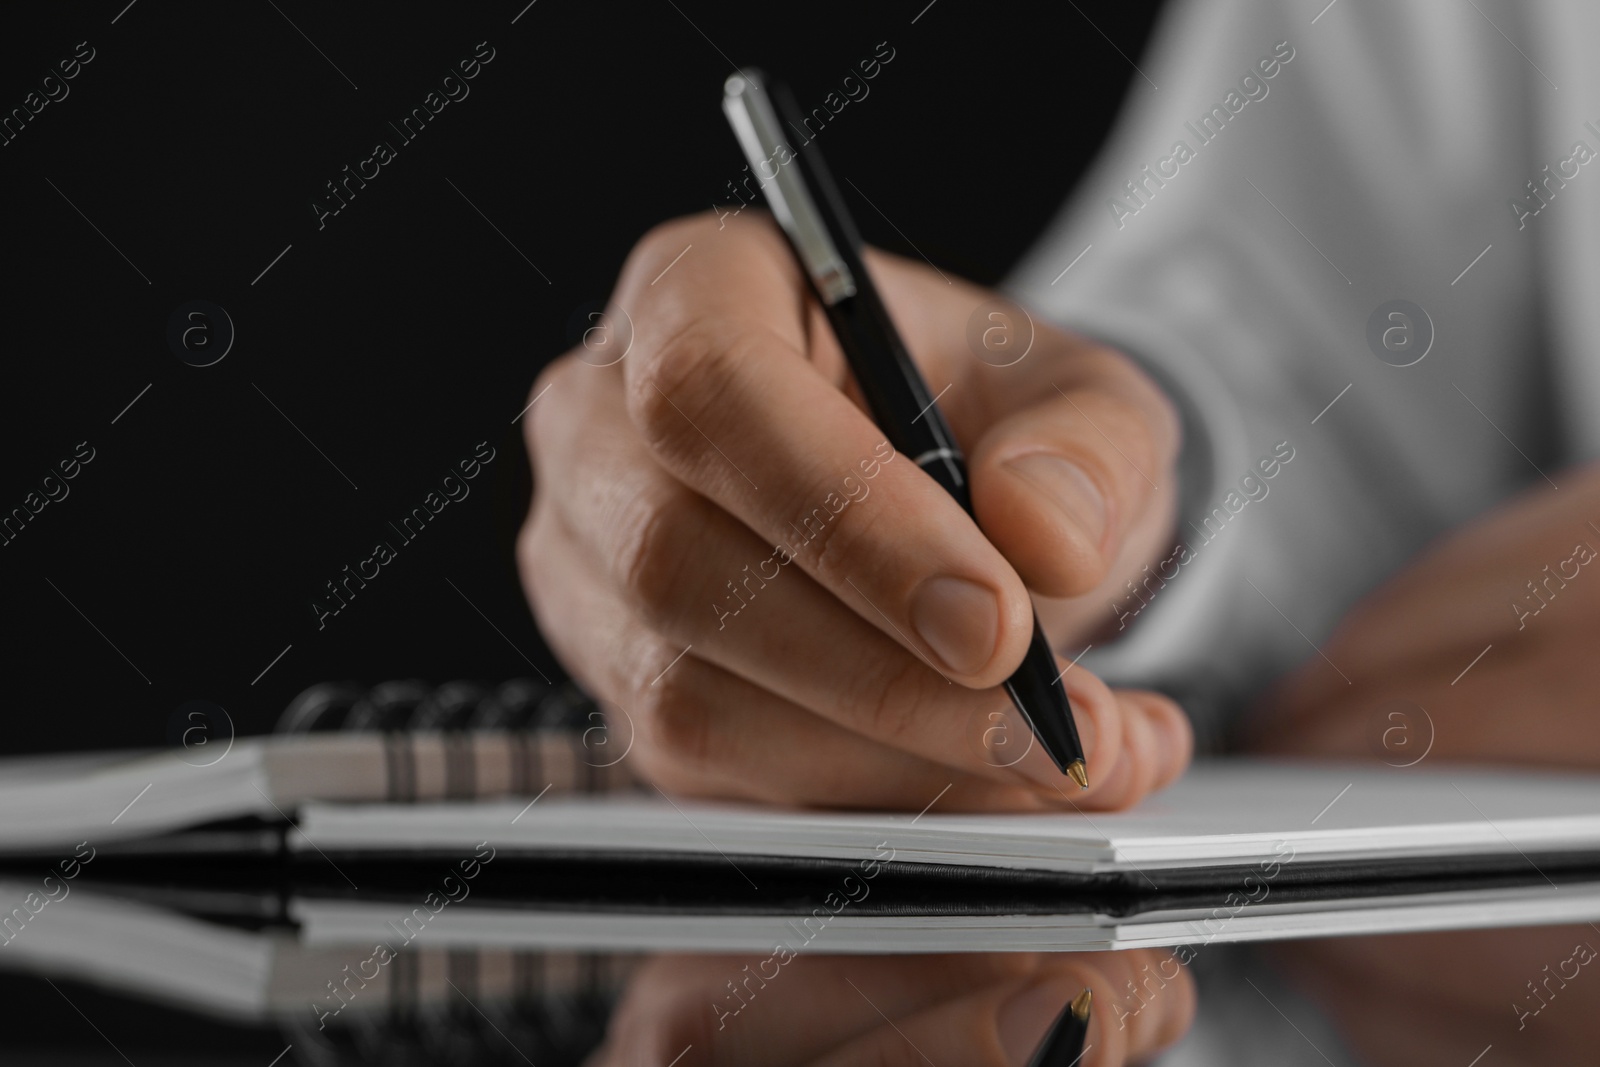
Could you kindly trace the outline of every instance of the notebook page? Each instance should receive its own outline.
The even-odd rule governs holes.
[[[801,812],[651,798],[549,798],[534,804],[306,805],[296,847],[452,850],[481,841],[511,849],[747,855],[865,860],[892,848],[895,860],[1087,873],[1256,862],[1290,854],[1328,859],[1505,854],[1520,850],[1600,848],[1600,776],[1488,773],[1476,768],[1382,770],[1333,764],[1291,764],[1241,760],[1199,764],[1172,788],[1128,812],[1001,815]]]

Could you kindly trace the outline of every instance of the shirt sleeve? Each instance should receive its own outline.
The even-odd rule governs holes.
[[[1439,533],[1539,477],[1562,447],[1541,327],[1542,219],[1518,218],[1513,198],[1547,161],[1529,149],[1530,98],[1546,91],[1530,59],[1507,41],[1535,35],[1516,7],[1496,5],[1494,24],[1468,6],[1439,3],[1310,5],[1284,0],[1179,0],[1163,19],[1108,147],[1007,285],[1014,297],[1046,318],[1114,345],[1144,365],[1180,406],[1185,430],[1176,546],[1106,608],[1118,636],[1083,661],[1116,683],[1162,686],[1200,710],[1234,708],[1274,675],[1318,652],[1343,611]],[[1331,685],[1347,684],[1338,665],[1322,657]]]

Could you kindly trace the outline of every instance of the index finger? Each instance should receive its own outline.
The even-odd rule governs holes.
[[[894,453],[877,427],[835,384],[840,357],[819,316],[807,310],[800,275],[774,226],[740,221],[719,233],[705,220],[688,220],[646,241],[626,271],[617,298],[637,324],[634,356],[625,364],[629,414],[657,459],[680,480],[720,505],[773,546],[772,556],[749,563],[769,579],[793,561],[863,618],[952,680],[977,688],[998,684],[1019,663],[1031,637],[1032,607],[1021,579],[960,506],[907,458]],[[738,571],[713,596],[737,595]]]

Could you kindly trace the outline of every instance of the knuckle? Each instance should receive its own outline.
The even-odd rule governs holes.
[[[1181,443],[1182,419],[1178,406],[1147,372],[1126,355],[1112,349],[1103,349],[1100,354],[1108,369],[1108,380],[1116,383],[1116,394],[1126,409],[1133,440],[1148,448],[1150,459],[1164,468],[1176,460]]]
[[[860,545],[861,536],[844,520],[844,515],[834,515],[825,505],[813,509],[799,520],[805,539],[800,551],[807,569],[823,584],[830,588],[844,587],[846,576],[853,571],[849,564],[854,559],[858,571],[860,558],[851,547]]]
[[[908,743],[921,737],[927,721],[925,698],[930,670],[913,654],[902,650],[896,654],[875,659],[875,668],[859,679],[851,681],[856,694],[857,712],[867,733],[897,748],[908,747]]]
[[[697,693],[691,670],[680,664],[651,683],[647,682],[637,688],[635,699],[644,751],[680,772],[692,771],[709,766],[712,758],[715,734],[705,700]],[[652,663],[659,659],[663,666],[670,662],[673,653],[664,649],[662,654],[651,658]]]
[[[1162,477],[1176,454],[1163,442],[1163,433],[1153,426],[1146,407],[1119,394],[1108,397],[1099,397],[1084,405],[1095,425],[1083,427],[1083,436],[1075,448],[1079,460],[1089,475],[1114,502],[1132,505],[1144,499],[1152,486],[1151,477],[1165,483],[1171,480]]]
[[[1182,439],[1182,418],[1176,403],[1162,390],[1147,380],[1147,385],[1145,401],[1147,413],[1145,421],[1156,460],[1163,469],[1175,463],[1180,452]]]
[[[630,380],[627,395],[628,414],[648,446],[665,460],[700,461],[708,448],[701,434],[706,412],[714,406],[725,383],[732,378],[736,358],[733,345],[723,331],[702,320],[691,323],[641,357]]]
[[[534,518],[525,523],[518,535],[515,560],[530,612],[548,648],[567,669],[572,678],[598,697],[607,697],[612,690],[610,664],[620,657],[609,655],[605,647],[611,639],[605,628],[597,629],[591,606],[574,602],[574,588],[562,573],[571,569],[570,549],[552,534],[548,520]]]
[[[515,546],[515,559],[524,584],[531,594],[541,587],[542,566],[546,553],[544,549],[545,535],[545,523],[539,507],[536,502],[518,531]]]
[[[668,628],[681,613],[681,599],[678,595],[678,577],[687,555],[685,503],[668,499],[669,494],[647,492],[619,514],[615,557],[616,574],[625,597],[652,629]]]
[[[641,275],[646,278],[653,278],[704,226],[706,215],[689,215],[677,217],[655,224],[636,241],[628,256],[624,269],[625,275]]]
[[[849,506],[851,500],[838,497],[838,493],[829,493],[807,512],[800,513],[789,523],[795,539],[796,557],[809,574],[830,589],[844,589],[853,575],[860,577],[862,561],[882,558],[904,533],[896,524],[904,521],[903,513],[882,509]],[[794,508],[784,508],[783,515],[795,514],[806,503],[798,496],[793,499]],[[843,501],[837,511],[828,505],[828,500],[836,498]]]
[[[553,430],[559,421],[558,416],[566,405],[559,403],[542,405],[532,402],[548,390],[560,393],[570,383],[570,375],[573,357],[569,354],[557,358],[546,365],[536,377],[526,402],[531,404],[523,419],[524,440],[531,462],[536,463],[557,445]]]
[[[725,213],[721,216],[714,210],[676,217],[654,225],[635,242],[624,266],[623,277],[629,286],[647,286],[688,244],[719,235],[716,246],[708,246],[708,251],[721,255],[735,255],[746,250],[752,242],[767,242],[782,254],[781,238],[765,213],[752,213],[747,217]],[[660,280],[657,287],[677,285],[682,277],[675,271]]]

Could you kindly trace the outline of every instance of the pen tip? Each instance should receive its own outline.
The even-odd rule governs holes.
[[[1089,784],[1085,764],[1082,759],[1071,761],[1066,768],[1066,773],[1081,789],[1089,789]]]
[[[1071,1003],[1070,1010],[1074,1017],[1081,1021],[1088,1020],[1092,999],[1092,991],[1086,987]]]

